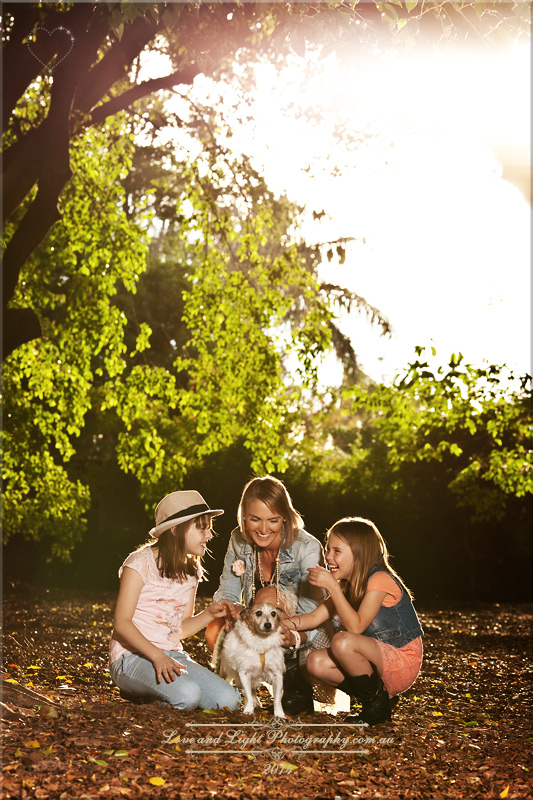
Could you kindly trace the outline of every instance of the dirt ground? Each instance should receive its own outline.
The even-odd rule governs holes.
[[[192,798],[402,798],[530,798],[533,794],[532,765],[531,606],[495,604],[467,607],[422,609],[425,656],[422,672],[414,686],[403,695],[390,723],[360,730],[342,724],[344,713],[306,715],[279,722],[272,717],[265,692],[263,712],[252,720],[239,712],[178,712],[152,704],[134,705],[122,700],[110,681],[107,664],[113,597],[31,589],[20,585],[8,587],[4,602],[3,709],[3,797],[8,798]],[[206,666],[209,658],[202,633],[185,641],[185,650]]]

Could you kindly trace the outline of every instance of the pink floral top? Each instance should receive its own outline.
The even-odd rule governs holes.
[[[144,582],[132,620],[141,633],[154,645],[163,650],[183,650],[180,639],[183,613],[198,583],[197,577],[189,576],[184,582],[162,577],[157,567],[152,548],[147,547],[130,554],[119,569],[119,578],[122,574],[124,567],[128,567],[138,572]],[[110,644],[110,664],[122,657],[126,653],[132,652],[113,637]]]

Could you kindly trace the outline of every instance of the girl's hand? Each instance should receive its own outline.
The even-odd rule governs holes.
[[[317,586],[326,590],[330,594],[338,588],[339,584],[332,574],[326,569],[319,566],[312,568],[308,568],[309,582],[312,586]]]
[[[211,604],[205,611],[215,618],[232,617],[232,610],[233,612],[232,604],[226,600],[223,599]]]
[[[154,658],[152,661],[156,674],[158,684],[161,683],[162,677],[168,683],[173,682],[177,674],[178,678],[183,672],[186,672],[186,667],[161,651],[161,655]]]
[[[235,604],[228,603],[228,614],[226,618],[225,627],[226,632],[228,632],[234,627],[235,623],[240,617],[240,615],[243,610],[243,606]]]

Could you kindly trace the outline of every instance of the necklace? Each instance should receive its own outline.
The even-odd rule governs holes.
[[[275,568],[269,581],[265,581],[263,577],[260,555],[257,552],[255,545],[254,546],[254,568],[256,568],[259,574],[259,579],[262,587],[271,586],[275,577],[276,597],[276,605],[279,609],[279,604],[280,600],[279,595],[279,568],[280,548],[278,551],[275,561]],[[255,603],[255,595],[256,591],[255,586],[255,578],[252,583],[252,603]]]

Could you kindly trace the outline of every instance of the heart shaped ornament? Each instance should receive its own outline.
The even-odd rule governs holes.
[[[72,50],[75,39],[71,31],[63,26],[60,26],[50,31],[45,28],[37,26],[28,36],[35,35],[35,41],[28,40],[26,43],[31,55],[45,68],[46,72],[51,73],[61,62],[65,60]],[[55,53],[59,57],[53,66],[49,67],[48,63]],[[47,41],[44,37],[44,33],[49,38]],[[52,55],[46,55],[50,53],[51,51]]]

